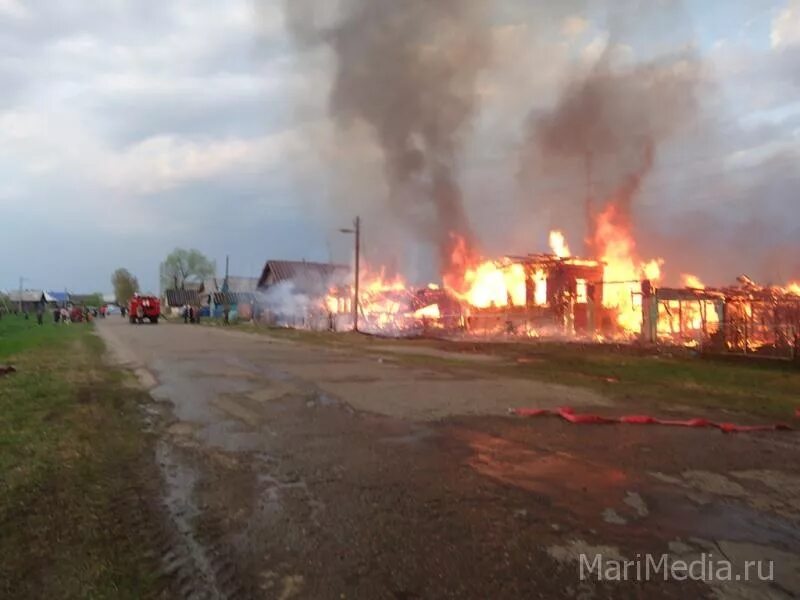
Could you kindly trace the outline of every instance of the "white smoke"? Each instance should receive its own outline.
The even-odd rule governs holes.
[[[263,291],[257,292],[257,303],[262,319],[273,325],[295,327],[304,327],[308,326],[309,321],[319,316],[323,316],[327,313],[324,301],[324,296],[312,296],[299,290],[293,281],[285,281],[276,284]]]

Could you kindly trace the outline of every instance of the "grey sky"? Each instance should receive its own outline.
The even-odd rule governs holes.
[[[135,273],[146,288],[156,289],[159,262],[174,246],[196,247],[220,263],[229,252],[235,274],[256,275],[266,258],[348,259],[349,240],[334,231],[358,212],[365,217],[367,253],[403,264],[414,277],[426,251],[398,238],[395,224],[371,200],[385,191],[380,156],[364,127],[342,132],[326,116],[333,60],[323,49],[299,51],[285,30],[282,1],[144,0],[0,0],[0,231],[0,289],[16,288],[19,275],[28,278],[25,286],[79,291],[108,290],[111,271],[123,265]],[[682,3],[681,31],[706,63],[708,80],[702,122],[666,147],[636,209],[642,254],[664,257],[675,272],[694,270],[704,278],[729,278],[742,270],[764,278],[800,278],[800,199],[797,167],[800,139],[800,0]],[[557,225],[579,240],[582,225],[541,210],[540,193],[572,193],[569,182],[544,182],[532,189],[519,189],[518,148],[527,114],[551,106],[568,76],[604,48],[609,20],[598,2],[559,3],[558,11],[509,2],[493,27],[493,64],[479,83],[480,105],[467,137],[460,171],[470,220],[487,253],[543,250],[547,229]],[[654,7],[672,1],[632,2],[641,21],[620,45],[634,62],[660,50],[666,25]]]

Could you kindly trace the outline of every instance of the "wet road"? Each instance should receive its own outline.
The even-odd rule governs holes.
[[[216,598],[412,598],[695,597],[794,598],[800,593],[800,446],[796,434],[725,435],[716,431],[650,427],[572,426],[557,420],[521,420],[504,415],[509,406],[608,405],[608,401],[589,391],[498,377],[470,361],[445,363],[386,347],[375,353],[298,344],[265,336],[187,325],[132,326],[111,318],[97,326],[116,360],[135,371],[156,402],[148,409],[159,434],[155,453],[165,481],[163,502],[181,542],[163,558],[166,571],[174,574],[184,596]],[[661,575],[648,582],[580,580],[580,554],[633,560],[646,553],[690,561],[704,554],[731,561],[737,570],[748,560],[772,560],[772,581],[664,581]]]

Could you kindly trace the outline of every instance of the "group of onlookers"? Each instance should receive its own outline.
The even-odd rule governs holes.
[[[200,311],[197,307],[189,305],[184,305],[181,312],[185,324],[186,323],[200,323]]]
[[[65,324],[81,322],[91,323],[95,318],[99,317],[104,318],[107,312],[106,307],[96,308],[91,308],[74,306],[70,309],[63,307],[53,309],[53,315],[54,323],[59,324]]]

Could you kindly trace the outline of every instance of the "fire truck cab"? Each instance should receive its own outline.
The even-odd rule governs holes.
[[[137,323],[142,324],[146,318],[153,324],[158,324],[160,314],[160,300],[153,296],[144,296],[136,294],[129,300],[128,312],[129,320],[132,324]]]

